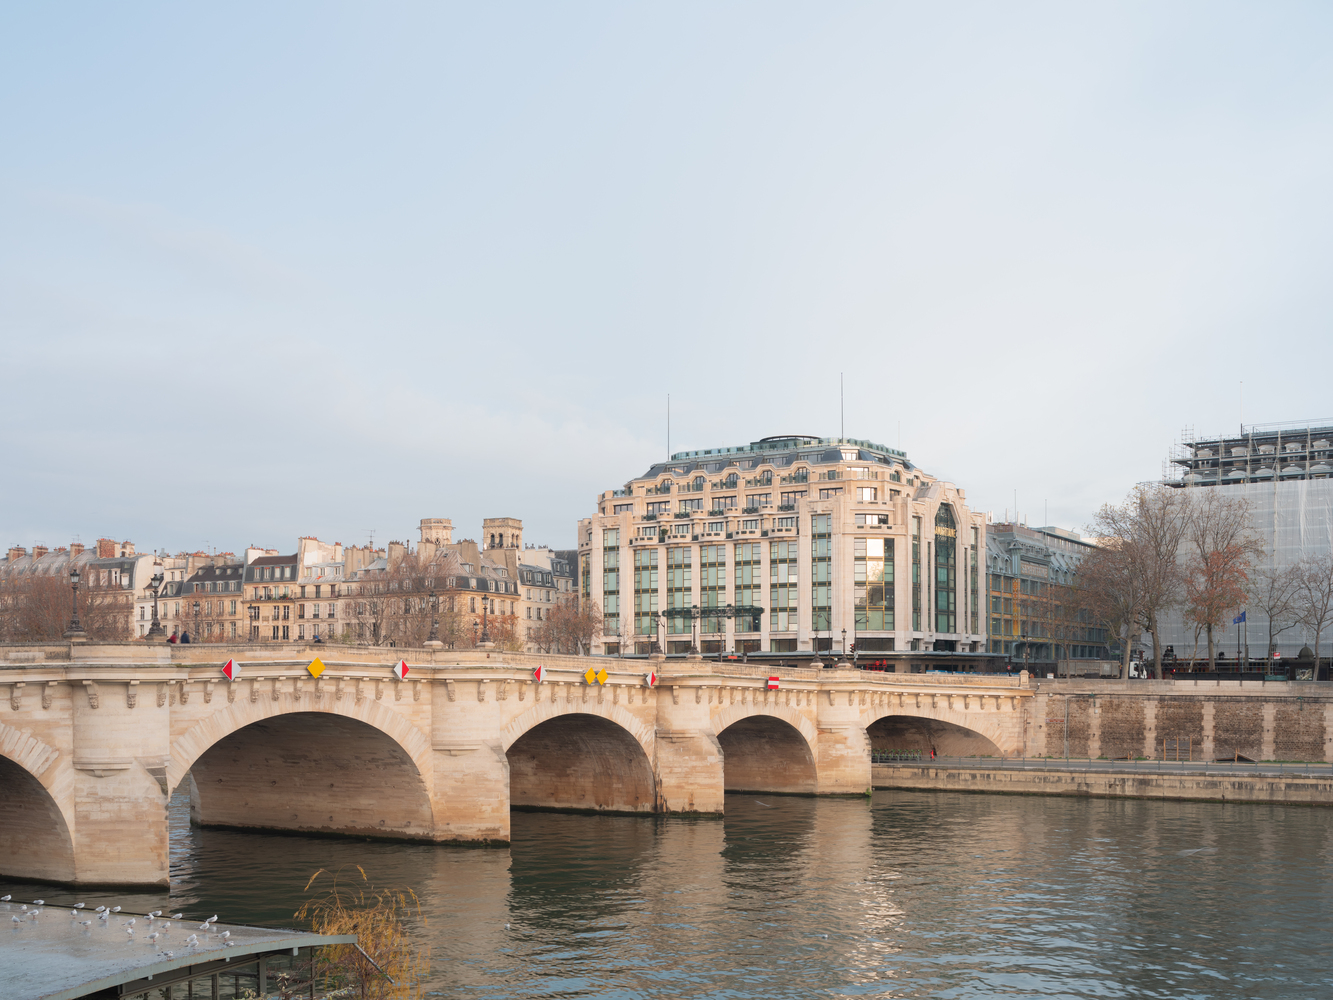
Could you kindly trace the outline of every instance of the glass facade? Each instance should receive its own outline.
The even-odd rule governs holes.
[[[913,520],[911,548],[912,598],[912,630],[921,632],[922,626],[921,548],[922,518],[916,515]]]
[[[658,592],[658,550],[654,548],[640,548],[634,550],[634,609],[635,619],[634,630],[636,635],[644,635],[655,636],[657,632]]]
[[[726,604],[726,545],[705,545],[700,547],[700,608],[718,608]],[[719,633],[725,630],[725,619],[720,617],[706,617],[701,620],[701,633]]]
[[[618,635],[620,630],[619,591],[619,547],[620,533],[619,529],[609,529],[602,532],[603,558],[603,581],[602,592],[603,634]],[[589,560],[585,559],[584,568],[585,580],[591,576]],[[588,585],[585,581],[585,589]]]
[[[956,556],[957,540],[956,522],[949,504],[942,504],[938,507],[935,519],[935,585],[934,589],[935,629],[937,633],[956,633],[956,596],[957,574]]]
[[[793,540],[770,542],[770,582],[769,595],[770,623],[769,628],[771,632],[793,632],[797,631],[799,598],[798,589],[798,543]]]
[[[969,559],[969,605],[970,609],[969,626],[969,632],[974,634],[978,633],[980,620],[979,609],[979,567],[978,563],[979,531],[978,527],[972,527],[971,532],[971,545]]]
[[[735,596],[734,603],[738,606],[762,606],[761,553],[761,544],[757,543],[737,543],[734,548],[734,578]],[[754,620],[746,616],[735,619],[735,629],[737,633],[757,631]]]
[[[815,632],[830,632],[832,628],[832,517],[828,514],[816,514],[811,516],[811,594],[812,628]]]
[[[672,609],[683,609],[691,606],[692,586],[691,574],[692,568],[692,547],[667,547],[666,559],[667,608]],[[667,619],[667,633],[672,634],[692,634],[693,628],[691,620],[683,617],[672,617]]]
[[[892,539],[872,538],[857,538],[855,542],[854,580],[855,584],[855,631],[890,631],[894,629],[894,544]]]

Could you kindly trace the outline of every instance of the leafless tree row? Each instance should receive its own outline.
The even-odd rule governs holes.
[[[69,625],[73,609],[71,585],[66,577],[24,575],[0,578],[0,642],[36,642],[59,641]],[[120,588],[90,586],[84,585],[78,592],[78,617],[88,639],[104,641],[129,639],[133,603],[132,594]]]

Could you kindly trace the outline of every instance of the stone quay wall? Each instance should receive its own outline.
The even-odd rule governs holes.
[[[1131,774],[1070,769],[1022,769],[1004,770],[987,768],[877,765],[872,767],[872,785],[877,789],[1087,797],[1130,798],[1333,806],[1333,776],[1304,777],[1300,776],[1173,774]]]
[[[1257,761],[1333,761],[1333,684],[1312,682],[1216,681],[1096,681],[1047,679],[1033,682],[1032,716],[1025,743],[1026,757],[1126,758],[1214,760],[1239,757]]]

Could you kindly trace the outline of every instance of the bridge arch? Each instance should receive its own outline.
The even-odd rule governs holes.
[[[73,838],[64,811],[53,794],[36,775],[12,756],[6,748],[0,748],[0,874],[65,882],[74,881],[76,874]]]
[[[514,720],[503,730],[502,745],[509,766],[509,794],[511,808],[634,814],[653,813],[657,808],[657,784],[653,765],[654,731],[619,705],[550,702],[535,705]]]
[[[945,709],[901,706],[862,713],[862,719],[872,750],[915,750],[928,751],[933,747],[939,754],[949,756],[1000,756],[1016,754],[1017,749],[1001,723],[999,714],[968,713]]]
[[[267,699],[234,703],[195,726],[174,743],[169,787],[178,787],[188,773],[194,778],[191,794],[191,818],[204,825],[433,840],[435,831],[430,779],[431,743],[402,717],[367,697],[358,703],[351,697],[328,704],[308,698],[287,705]]]
[[[756,792],[792,794],[815,794],[819,789],[816,727],[801,712],[782,706],[771,707],[732,705],[716,713],[712,721],[723,756],[723,788],[729,792]]]

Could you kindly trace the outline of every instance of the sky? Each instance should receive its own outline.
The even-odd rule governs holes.
[[[1321,3],[765,3],[4,4],[0,23],[0,544],[56,546],[108,536],[156,550],[292,549],[302,534],[352,544],[414,538],[421,517],[451,517],[457,537],[478,537],[484,516],[522,517],[527,542],[570,548],[599,491],[620,486],[667,455],[667,396],[672,451],[734,445],[777,434],[839,435],[841,379],[846,435],[902,448],[921,469],[962,486],[973,509],[1079,529],[1138,482],[1161,477],[1168,449],[1186,432],[1229,433],[1243,423],[1330,419],[1333,297],[1333,8]]]

